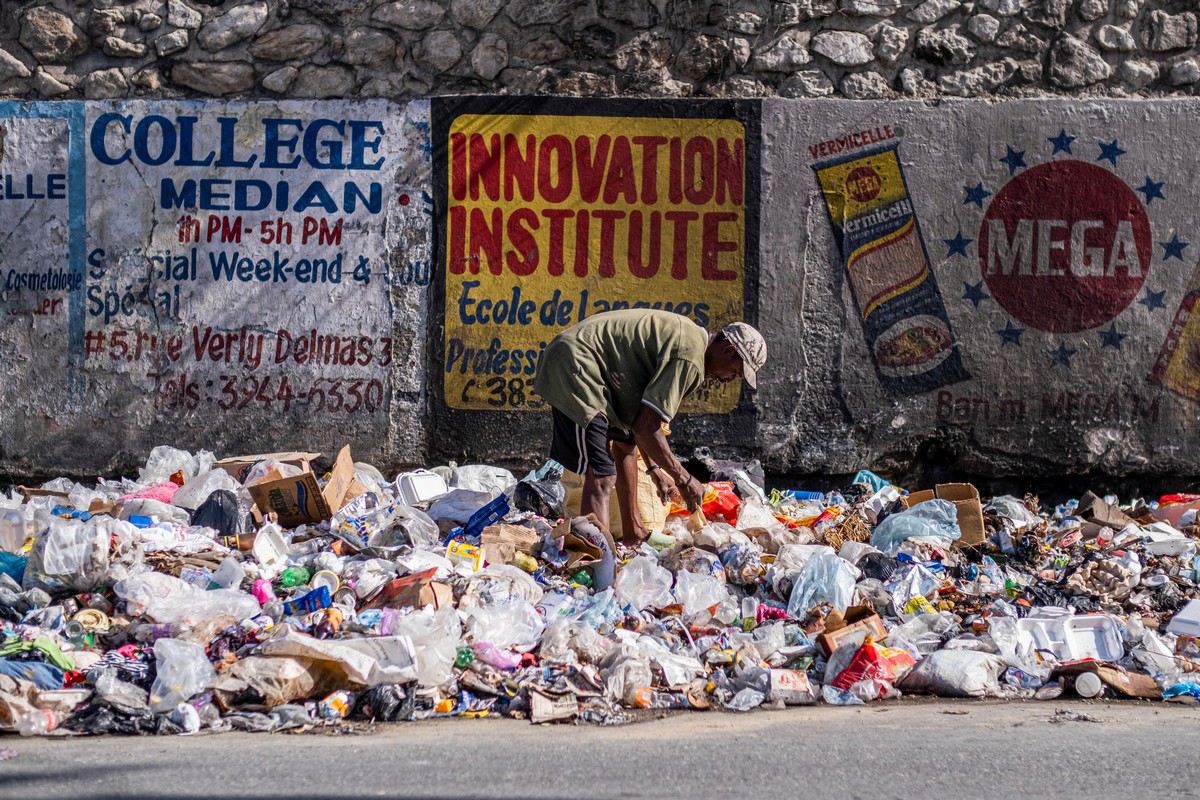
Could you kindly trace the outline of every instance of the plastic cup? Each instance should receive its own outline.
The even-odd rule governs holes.
[[[336,572],[329,570],[320,570],[314,574],[310,582],[310,586],[316,589],[322,586],[327,587],[331,596],[336,593],[340,586],[340,579]]]

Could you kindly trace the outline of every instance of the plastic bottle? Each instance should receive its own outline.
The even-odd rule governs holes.
[[[52,711],[40,709],[35,709],[19,716],[16,722],[19,734],[24,737],[44,735],[58,727],[58,716]]]
[[[26,525],[23,515],[15,510],[8,510],[0,520],[0,551],[12,553],[17,553],[22,546],[26,537]]]
[[[279,580],[281,585],[286,588],[291,588],[297,586],[308,584],[312,577],[312,573],[307,567],[299,566],[292,566],[284,569],[281,574]]]
[[[741,602],[741,614],[743,630],[749,631],[756,627],[757,623],[757,615],[760,602],[756,597],[744,597]]]
[[[1086,699],[1094,698],[1100,695],[1103,691],[1103,684],[1100,679],[1096,674],[1088,672],[1083,672],[1076,676],[1074,682],[1074,688],[1077,694]]]

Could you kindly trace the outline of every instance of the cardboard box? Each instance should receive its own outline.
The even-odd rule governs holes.
[[[934,490],[924,490],[910,493],[904,500],[905,508],[911,508],[920,503],[935,499],[951,502],[956,508],[957,521],[962,534],[960,539],[955,542],[955,546],[978,546],[984,544],[987,540],[979,491],[971,484],[938,484]]]
[[[817,703],[817,694],[806,673],[798,670],[772,669],[770,673],[770,684],[769,695],[770,699],[782,701],[786,705],[808,705]]]
[[[362,604],[362,609],[370,609],[386,607],[401,608],[407,607],[418,608],[432,606],[435,610],[452,603],[452,588],[447,584],[432,580],[438,569],[433,568],[390,581]]]
[[[17,487],[23,497],[23,502],[27,503],[32,499],[38,497],[48,497],[56,499],[69,500],[69,494],[64,492],[39,488],[34,488],[22,486]]]
[[[350,500],[362,493],[362,487],[355,482],[353,461],[348,446],[344,446],[338,454],[325,487],[321,486],[309,462],[321,454],[311,453],[290,453],[258,455],[223,460],[214,464],[239,479],[257,462],[270,458],[299,467],[304,472],[292,477],[269,477],[247,487],[257,507],[264,513],[276,513],[280,525],[291,528],[302,524],[319,522],[330,518]]]
[[[817,637],[816,643],[826,657],[830,656],[842,642],[854,634],[864,631],[875,639],[884,639],[887,635],[887,631],[880,616],[870,606],[849,606],[840,620],[832,615],[826,620],[826,631]]]

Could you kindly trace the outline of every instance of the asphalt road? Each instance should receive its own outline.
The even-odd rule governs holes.
[[[615,728],[563,725],[536,726],[508,719],[442,720],[381,726],[371,735],[228,734],[162,738],[0,738],[0,747],[14,748],[20,755],[0,763],[0,798],[69,798],[248,797],[272,799],[394,797],[421,798],[571,798],[794,798],[801,797],[929,800],[942,797],[1017,800],[1041,797],[1100,798],[1195,797],[1200,790],[1200,707],[1159,703],[903,701],[858,708],[814,707],[748,713],[686,713]]]

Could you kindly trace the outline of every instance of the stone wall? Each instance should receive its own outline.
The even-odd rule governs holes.
[[[717,2],[702,0],[233,0],[4,0],[0,12],[0,97],[11,99],[84,98],[90,99],[220,97],[406,99],[445,94],[558,94],[588,96],[930,98],[940,96],[1033,96],[1047,94],[1125,96],[1193,94],[1199,81],[1197,16],[1193,0],[817,0]]]

